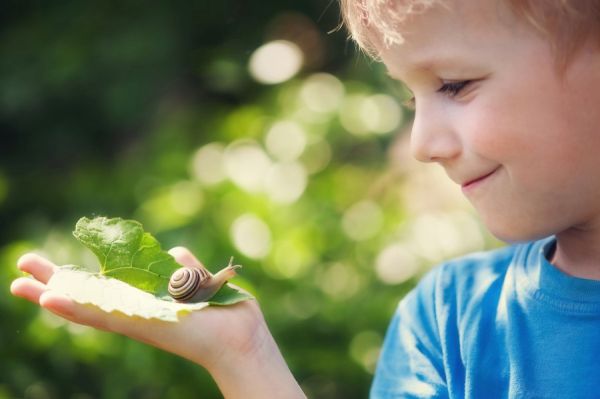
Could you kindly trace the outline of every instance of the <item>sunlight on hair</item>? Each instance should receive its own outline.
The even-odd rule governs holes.
[[[418,259],[408,250],[401,244],[397,243],[393,243],[382,250],[377,257],[375,270],[378,278],[383,282],[387,284],[399,284],[404,282],[415,276],[419,272],[420,266]]]
[[[387,48],[404,43],[404,38],[398,26],[412,15],[422,13],[437,3],[443,3],[443,0],[406,0],[400,1],[370,0],[359,2],[352,0],[341,0],[341,10],[345,25],[347,26],[352,38],[356,41],[360,48],[373,57],[378,58],[378,47],[383,46]]]
[[[248,213],[237,218],[233,223],[230,230],[230,234],[234,245],[241,253],[250,258],[255,259],[260,259],[264,257],[269,253],[271,246],[271,233],[267,224],[261,219],[255,215]]]
[[[300,98],[311,111],[319,113],[326,113],[335,112],[339,107],[344,95],[344,87],[340,80],[331,74],[325,73],[317,73],[308,77],[304,82],[300,90]]]
[[[206,185],[213,185],[222,182],[226,177],[224,166],[224,154],[225,146],[220,143],[209,143],[199,148],[194,154],[190,163],[190,174],[200,182]]]
[[[383,224],[383,213],[378,204],[368,200],[364,200],[353,205],[344,212],[342,219],[342,228],[345,234],[350,238],[356,241],[363,241],[373,237],[379,232]]]
[[[302,155],[306,145],[306,134],[303,128],[296,122],[283,120],[274,123],[268,131],[265,138],[266,150],[275,158],[282,161],[293,161]]]
[[[292,203],[301,197],[307,185],[308,181],[307,173],[303,166],[297,162],[283,162],[281,163],[274,163],[267,173],[265,178],[264,185],[265,191],[274,202],[287,204]]]
[[[265,44],[258,48],[251,56],[249,63],[249,69],[250,73],[255,80],[264,84],[274,84],[281,83],[288,80],[297,74],[303,65],[303,54],[299,47],[292,42],[284,40],[276,40]]]
[[[271,166],[271,161],[268,156],[258,143],[252,140],[239,140],[228,145],[224,153],[225,167],[226,172],[230,179],[239,187],[249,192],[255,193],[263,191],[263,186],[264,176]]]

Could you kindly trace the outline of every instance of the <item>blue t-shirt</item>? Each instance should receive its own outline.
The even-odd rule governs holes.
[[[577,278],[567,275],[549,263],[547,259],[555,246],[554,237],[531,243],[515,245],[489,252],[470,255],[444,264],[428,273],[414,290],[402,300],[387,332],[371,392],[371,399],[391,398],[600,398],[600,281]]]

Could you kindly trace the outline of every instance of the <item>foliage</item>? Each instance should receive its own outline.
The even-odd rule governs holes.
[[[224,285],[204,301],[191,303],[178,303],[169,296],[168,289],[169,281],[172,274],[181,267],[170,255],[162,250],[157,240],[149,233],[144,231],[142,225],[137,221],[118,218],[97,217],[92,219],[83,217],[76,224],[74,236],[91,250],[97,256],[99,265],[95,267],[88,265],[63,265],[53,275],[47,286],[57,292],[63,293],[79,303],[95,305],[107,312],[117,311],[127,315],[173,322],[178,321],[179,315],[204,308],[209,305],[231,305],[252,297],[229,285]]]
[[[144,231],[143,226],[137,221],[118,218],[97,217],[92,219],[84,217],[77,222],[73,235],[94,253],[98,259],[99,268],[93,268],[88,265],[82,265],[77,268],[92,273],[98,273],[102,275],[117,278],[137,288],[159,296],[168,296],[167,286],[172,273],[180,267],[170,255],[162,250],[158,241],[149,233]]]
[[[310,397],[366,398],[383,332],[398,301],[432,265],[448,257],[494,245],[453,189],[449,189],[436,169],[416,166],[409,159],[404,132],[412,114],[398,105],[403,89],[390,84],[381,67],[354,53],[343,32],[327,33],[338,25],[338,9],[330,0],[241,2],[125,2],[9,2],[4,8],[0,33],[0,117],[3,140],[0,149],[0,279],[6,287],[0,305],[4,317],[0,332],[0,398],[221,398],[214,383],[204,371],[186,361],[124,338],[67,323],[7,293],[9,282],[18,275],[14,266],[20,254],[35,249],[58,263],[89,264],[94,256],[70,238],[71,225],[81,215],[119,215],[140,220],[165,246],[189,246],[208,266],[224,264],[232,253],[246,268],[236,283],[257,296],[270,327],[294,373]],[[292,70],[299,53],[303,69]]]

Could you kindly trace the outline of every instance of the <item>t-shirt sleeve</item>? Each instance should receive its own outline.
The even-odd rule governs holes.
[[[448,391],[444,371],[441,346],[436,318],[435,305],[436,277],[439,272],[439,268],[434,270],[424,277],[415,289],[408,294],[400,303],[388,329],[378,363],[370,397],[372,399],[403,398],[448,398]]]

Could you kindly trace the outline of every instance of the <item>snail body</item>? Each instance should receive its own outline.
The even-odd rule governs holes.
[[[233,258],[231,258],[229,264],[215,275],[211,274],[207,269],[202,266],[194,267],[181,267],[174,272],[171,277],[168,286],[168,291],[171,297],[179,302],[201,302],[206,301],[216,294],[216,293],[228,280],[236,275],[236,269],[241,268],[241,265],[232,265]]]

